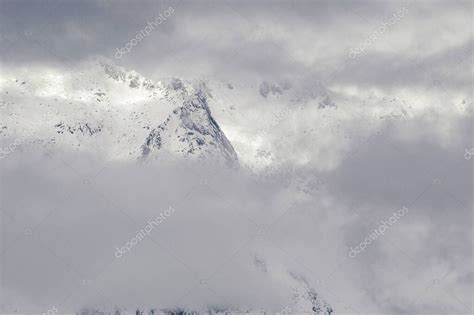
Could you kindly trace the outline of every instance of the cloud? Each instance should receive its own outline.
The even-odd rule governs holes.
[[[464,159],[464,148],[471,143],[472,127],[468,118],[460,116],[454,123],[455,129],[449,139],[457,139],[443,144],[436,130],[436,120],[417,119],[386,121],[380,132],[348,151],[335,154],[337,166],[322,170],[316,164],[294,165],[290,171],[277,167],[269,174],[256,177],[243,169],[235,171],[181,161],[166,154],[157,160],[144,165],[120,161],[111,161],[58,149],[45,157],[41,151],[14,152],[2,167],[4,224],[7,228],[3,259],[5,299],[32,309],[54,306],[74,310],[86,305],[104,308],[146,306],[172,307],[177,305],[197,308],[210,305],[280,309],[289,303],[287,292],[292,283],[284,276],[287,271],[302,275],[337,311],[380,312],[384,313],[437,311],[464,312],[469,311],[469,263],[472,259],[471,247],[472,189],[469,161]],[[128,241],[149,221],[171,205],[176,211],[147,238],[136,245],[130,253],[118,260],[115,256],[116,247]],[[410,211],[356,258],[348,258],[350,247],[358,244],[394,212],[405,205]],[[311,161],[318,161],[318,151],[308,151]],[[266,271],[253,263],[256,259],[264,264]]]
[[[259,176],[244,167],[238,172],[181,161],[168,156],[145,166],[107,158],[106,145],[79,153],[59,146],[47,157],[43,151],[23,151],[23,145],[2,161],[2,293],[11,306],[21,306],[27,311],[48,310],[53,306],[74,310],[85,305],[112,308],[116,306],[224,306],[285,308],[292,283],[287,271],[303,276],[338,313],[350,312],[401,313],[472,312],[469,293],[472,286],[472,164],[464,158],[465,148],[472,148],[472,32],[467,26],[472,18],[464,1],[407,2],[339,1],[297,2],[251,1],[231,2],[152,1],[20,2],[0,2],[0,55],[5,77],[25,76],[33,82],[43,82],[42,73],[50,74],[51,90],[39,89],[50,102],[62,87],[73,95],[78,90],[67,75],[59,76],[92,55],[104,55],[114,60],[114,53],[170,5],[176,12],[129,52],[116,62],[156,79],[172,76],[207,79],[214,98],[210,103],[212,112],[244,161],[262,162]],[[146,239],[119,261],[114,255],[116,247],[130,240],[145,224],[171,205],[177,210]],[[354,260],[349,257],[350,246],[356,246],[396,210],[406,206],[410,211]],[[368,38],[373,30],[405,5],[408,13],[354,59],[349,58],[349,51]],[[262,97],[258,90],[262,82],[281,87],[288,81],[290,89]],[[6,107],[2,112],[21,114],[22,107]],[[2,146],[16,140],[3,135]],[[324,99],[333,107],[317,108]],[[275,123],[276,114],[288,113]]]
[[[154,78],[174,75],[235,78],[262,77],[279,77],[312,73],[328,79],[337,78],[336,82],[369,86],[387,87],[393,78],[399,85],[410,86],[414,83],[429,86],[431,82],[420,82],[420,74],[431,76],[433,70],[438,74],[444,74],[440,80],[450,87],[466,88],[471,80],[466,67],[461,67],[450,73],[443,71],[468,57],[472,51],[472,33],[463,26],[470,18],[461,2],[437,1],[428,8],[424,2],[380,3],[365,1],[336,3],[328,1],[288,3],[264,1],[258,2],[206,2],[174,1],[129,3],[102,1],[91,1],[79,3],[50,1],[46,3],[2,2],[2,63],[74,63],[91,55],[105,55],[112,59],[116,49],[128,42],[149,22],[170,6],[175,7],[175,13],[135,47],[134,51],[119,62]],[[348,62],[349,49],[364,41],[381,23],[406,6],[407,14],[376,41],[369,50],[352,62]]]

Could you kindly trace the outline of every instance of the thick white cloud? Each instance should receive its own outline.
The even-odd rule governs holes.
[[[206,80],[213,96],[211,111],[240,156],[242,164],[259,170],[258,177],[244,167],[238,173],[165,159],[156,165],[139,166],[114,157],[106,142],[74,151],[61,147],[52,152],[52,158],[21,148],[1,161],[2,255],[1,304],[24,311],[46,311],[54,305],[71,311],[87,304],[104,307],[171,306],[188,290],[190,294],[180,301],[182,306],[215,305],[249,307],[261,306],[278,311],[285,307],[289,283],[286,271],[302,274],[334,308],[336,313],[472,313],[472,161],[464,158],[465,150],[472,148],[472,16],[470,1],[413,1],[407,2],[329,1],[285,3],[271,1],[213,2],[47,2],[1,2],[0,7],[0,62],[3,76],[0,101],[22,100],[22,86],[12,90],[5,82],[23,78],[36,88],[37,100],[52,101],[67,91],[74,101],[81,96],[70,70],[92,55],[103,55],[156,80],[173,76]],[[139,228],[171,204],[178,212],[122,259],[114,258],[115,247],[129,240]],[[348,256],[350,248],[356,246],[395,211],[406,205],[410,211],[355,259]],[[122,58],[115,59],[116,48],[122,47],[152,20],[171,5],[176,12]],[[34,110],[19,101],[20,107],[1,103],[2,123],[35,123]],[[349,51],[369,38],[374,30],[405,6],[407,13],[353,59]],[[236,257],[226,260],[263,226],[269,230],[244,246]],[[119,86],[114,95],[117,112],[128,93]],[[203,285],[202,280],[227,260],[227,264]],[[2,134],[2,148],[16,139]],[[260,270],[267,270],[271,277],[263,277]]]

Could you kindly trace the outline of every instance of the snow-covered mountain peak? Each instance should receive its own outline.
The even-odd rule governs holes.
[[[164,122],[150,132],[142,148],[142,157],[147,158],[154,153],[164,149],[169,152],[181,154],[187,157],[195,157],[199,159],[211,157],[223,161],[227,166],[236,167],[238,158],[233,147],[213,117],[209,108],[205,91],[197,90],[194,95],[191,95],[183,104],[172,112]]]
[[[156,83],[135,71],[129,71],[107,59],[98,57],[83,62],[70,69],[45,68],[6,72],[2,80],[1,92],[2,98],[0,113],[9,119],[1,123],[2,133],[6,142],[19,136],[28,125],[34,125],[37,132],[21,142],[25,148],[34,143],[46,146],[58,146],[76,151],[88,151],[88,153],[104,155],[108,158],[132,160],[150,155],[143,152],[155,151],[158,141],[158,132],[163,139],[163,143],[157,146],[181,157],[217,157],[221,155],[226,164],[235,165],[237,156],[234,150],[212,115],[207,100],[211,92],[203,82],[188,83],[176,78],[165,79]],[[149,143],[153,137],[155,145],[144,150],[143,143]]]

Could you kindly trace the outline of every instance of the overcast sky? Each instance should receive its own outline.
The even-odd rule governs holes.
[[[100,54],[113,60],[117,48],[121,48],[170,6],[175,11],[117,62],[154,78],[168,76],[230,77],[234,80],[240,77],[286,77],[294,75],[311,74],[325,80],[350,85],[392,88],[398,87],[431,86],[434,80],[447,88],[468,91],[472,58],[471,2],[462,0],[448,1],[185,1],[2,1],[0,5],[0,55],[4,64],[54,63],[75,63],[88,56]],[[401,10],[403,16],[390,25],[355,58],[349,58],[350,49],[359,47],[371,34]]]
[[[0,64],[13,79],[17,68],[50,67],[65,69],[98,54],[156,80],[165,77],[200,78],[238,82],[318,81],[333,90],[338,107],[324,111],[311,104],[305,110],[295,109],[266,133],[264,142],[286,163],[297,161],[296,156],[306,158],[293,169],[311,177],[314,193],[297,200],[297,211],[291,211],[269,230],[269,238],[286,251],[287,259],[300,261],[322,275],[331,274],[330,288],[341,300],[320,287],[322,294],[335,305],[336,313],[343,313],[348,304],[363,312],[426,314],[472,313],[472,161],[464,158],[465,150],[473,147],[472,102],[472,1],[457,0],[435,1],[110,1],[4,1],[0,1]],[[103,251],[126,239],[151,216],[150,207],[166,207],[169,201],[155,200],[157,191],[165,192],[170,203],[176,202],[190,183],[200,185],[201,179],[174,164],[168,169],[144,170],[134,164],[114,161],[98,176],[87,181],[67,165],[42,156],[24,155],[19,149],[2,166],[2,212],[8,250],[1,258],[4,270],[3,288],[6,296],[17,299],[11,304],[54,305],[62,295],[73,294],[65,303],[70,308],[86,303],[105,303],[97,293],[103,293],[112,307],[118,300],[131,305],[153,301],[155,289],[171,301],[190,283],[168,254],[148,248],[124,265],[117,263],[105,272],[100,287],[74,289],[69,285],[89,278],[57,275],[63,265],[28,236],[22,235],[24,229],[38,222],[43,210],[58,206],[54,197],[90,193],[89,184],[96,190],[91,198],[62,199],[66,210],[45,221],[36,234],[71,261],[75,268],[93,278],[114,254]],[[209,211],[224,235],[228,230],[236,233],[233,243],[246,233],[246,222],[239,231],[221,212],[215,197],[190,196],[172,225],[163,226],[157,239],[170,241],[175,251],[192,261],[190,254],[215,241],[226,256],[230,249],[211,233],[214,224],[193,213],[196,202],[210,202]],[[244,214],[261,223],[278,216],[296,197],[275,184],[257,184],[245,174],[234,180],[222,169],[208,185],[231,203],[237,204]],[[219,96],[238,106],[235,115],[214,111],[214,115],[233,145],[255,141],[254,135],[272,118],[274,107],[290,106],[258,94],[258,89],[234,88]],[[366,253],[353,260],[347,258],[347,252],[393,212],[406,205],[410,212]],[[213,285],[227,299],[251,303],[255,294],[245,286],[254,278],[246,273],[236,282],[233,267],[227,268]],[[85,151],[57,153],[71,165],[106,164],[102,156],[91,157]],[[152,22],[172,7],[172,13],[119,59],[115,55]],[[195,228],[198,220],[206,232],[194,232],[204,239],[203,244],[185,243],[182,231]],[[124,224],[125,219],[96,193],[104,193],[137,221]],[[149,290],[135,296],[120,288],[126,282],[137,288],[146,283]],[[157,270],[153,264],[143,267],[143,262],[163,259],[167,269]],[[204,269],[217,261],[201,257],[195,263]],[[81,250],[102,259],[91,267]],[[107,237],[103,238],[104,226],[121,226]],[[120,278],[130,270],[138,270],[135,280]],[[149,270],[164,282],[149,282]],[[29,265],[32,254],[41,265]],[[53,266],[42,273],[36,270],[42,266]],[[392,97],[405,103],[391,105]],[[278,299],[272,290],[270,304]],[[71,248],[61,235],[77,246]],[[241,290],[228,288],[229,281]],[[45,283],[51,283],[49,291],[44,290]],[[38,85],[43,78],[30,80]],[[96,225],[84,236],[93,221]],[[277,167],[282,177],[289,175]],[[166,283],[174,284],[172,293]],[[149,178],[154,171],[161,175]],[[402,107],[408,114],[399,114]],[[100,215],[93,210],[100,206]]]

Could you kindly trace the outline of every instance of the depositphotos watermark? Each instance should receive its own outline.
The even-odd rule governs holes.
[[[167,217],[168,217],[176,210],[170,206],[169,209],[165,210],[158,216],[153,220],[147,222],[143,229],[140,229],[134,237],[132,237],[130,241],[125,243],[125,246],[121,247],[116,247],[115,257],[120,258],[126,253],[130,252],[133,246],[137,245],[141,241],[147,236],[149,236],[154,228],[165,221]]]
[[[276,313],[276,315],[289,315],[291,312],[291,308],[287,306],[281,311]]]
[[[367,48],[387,31],[389,27],[394,25],[408,13],[408,10],[404,7],[396,13],[394,13],[392,18],[388,19],[388,21],[384,21],[367,37],[365,41],[361,42],[357,47],[351,48],[349,54],[349,58],[353,59],[364,52]]]
[[[474,157],[474,148],[468,149],[466,147],[464,157],[466,160],[470,160],[472,157],[473,155]]]
[[[276,126],[282,121],[290,114],[290,110],[288,109],[284,109],[273,117],[273,119],[269,122],[262,128],[261,128],[256,132],[256,136],[258,137],[262,137],[269,133],[272,128]]]
[[[30,125],[23,130],[17,138],[8,145],[3,148],[0,148],[0,159],[6,158],[11,153],[15,152],[16,148],[29,138],[30,138],[35,135],[38,130],[39,127],[36,125]]]
[[[46,313],[44,312],[41,314],[46,315],[53,315],[57,313],[58,311],[58,310],[54,305],[53,307],[46,312]]]
[[[58,114],[56,111],[49,111],[43,115],[42,119],[35,122],[28,122],[24,121],[26,127],[22,131],[15,140],[8,145],[3,148],[0,148],[0,160],[5,158],[11,153],[15,152],[16,148],[29,139],[35,136],[40,129],[41,125],[40,123],[51,119]]]
[[[408,212],[408,208],[404,207],[393,213],[393,215],[389,217],[388,221],[381,220],[381,224],[378,228],[373,230],[374,231],[358,245],[354,248],[350,247],[349,257],[354,258],[360,253],[365,251],[366,247],[369,245],[379,237],[384,234],[388,227],[394,224],[402,217]]]
[[[170,6],[167,10],[165,10],[161,13],[159,15],[154,21],[148,21],[147,26],[144,27],[144,29],[140,29],[137,33],[137,35],[128,42],[122,47],[116,49],[115,58],[120,59],[124,55],[132,50],[133,46],[135,46],[140,42],[146,37],[148,37],[153,30],[169,18],[173,12],[174,14],[174,8]]]

